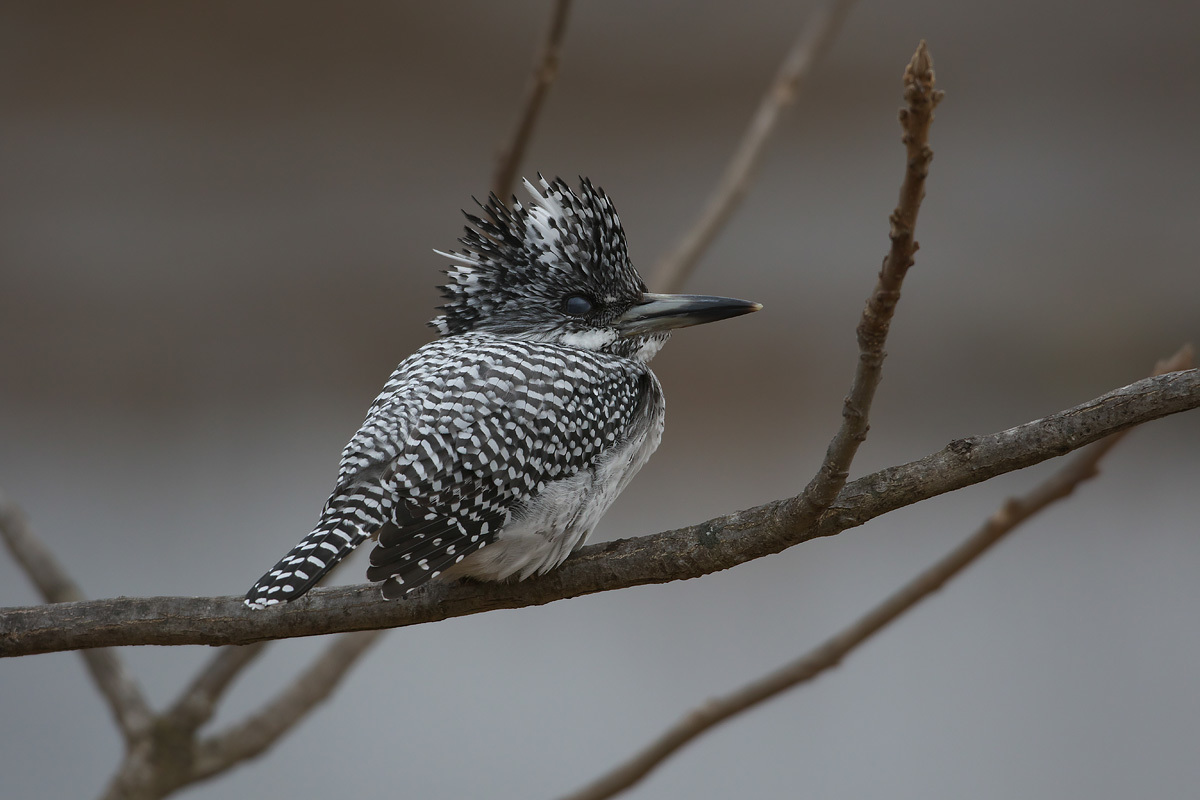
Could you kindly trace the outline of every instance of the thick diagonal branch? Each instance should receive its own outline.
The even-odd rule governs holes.
[[[51,553],[31,530],[23,513],[0,493],[0,533],[16,562],[20,565],[47,603],[65,603],[83,601],[84,595]],[[106,649],[92,649],[81,653],[90,676],[108,705],[116,723],[127,741],[145,731],[151,719],[150,709],[136,682],[116,653]]]
[[[782,509],[788,501],[777,501],[680,529],[586,547],[551,574],[515,584],[458,583],[433,585],[403,601],[383,601],[374,585],[317,590],[288,605],[259,612],[247,611],[240,597],[171,597],[125,598],[0,610],[0,657],[114,645],[245,644],[263,640],[412,625],[503,608],[526,607],[604,591],[698,577],[774,553],[816,537],[834,535],[894,510],[1065,454],[1131,426],[1200,407],[1200,370],[1194,369],[1139,381],[1067,410],[997,433],[957,440],[937,452],[913,462],[881,470],[847,484],[829,509],[810,525],[790,526]]]

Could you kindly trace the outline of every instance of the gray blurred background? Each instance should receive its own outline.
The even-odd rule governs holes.
[[[440,248],[453,247],[472,196],[486,193],[495,150],[514,122],[547,3],[8,3],[0,7],[0,482],[91,595],[238,595],[310,527],[331,485],[339,452],[394,364],[430,337]],[[818,465],[854,368],[854,325],[884,252],[903,162],[896,119],[902,69],[920,38],[928,39],[946,96],[932,134],[936,154],[917,236],[923,246],[906,285],[867,442],[854,474],[923,456],[959,436],[992,432],[1068,407],[1138,378],[1185,340],[1199,340],[1200,4],[1177,2],[862,2],[773,144],[758,183],[686,288],[764,301],[761,314],[679,334],[655,362],[670,408],[663,447],[606,518],[596,538],[646,534],[795,493]],[[1200,415],[1191,413],[1140,430],[1111,455],[1102,478],[1038,520],[820,681],[711,732],[632,793],[645,798],[1190,797],[1200,781],[1200,522]],[[1009,494],[1027,489],[1055,465],[1044,465],[706,579],[391,632],[327,704],[266,757],[186,793],[186,797],[552,797],[596,776],[690,708],[802,653],[856,617],[966,535]],[[811,4],[582,2],[573,11],[561,72],[523,171],[592,178],[612,194],[645,273],[692,220]],[[0,662],[0,773],[4,798],[88,797],[100,792],[122,747],[75,654]],[[234,721],[282,684],[322,642],[281,642],[238,684],[218,722]],[[124,653],[155,702],[167,703],[209,651],[141,648]],[[24,576],[0,557],[0,605],[36,602]],[[339,575],[360,582],[361,560]]]

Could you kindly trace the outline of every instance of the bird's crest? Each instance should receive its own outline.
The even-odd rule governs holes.
[[[561,179],[549,181],[539,175],[539,187],[527,180],[523,182],[533,201],[524,206],[514,198],[510,207],[493,194],[482,207],[483,217],[469,214],[460,252],[438,252],[457,263],[445,271],[449,281],[440,289],[446,302],[439,308],[445,312],[430,323],[445,336],[476,330],[503,330],[515,323],[527,326],[550,320],[566,294],[585,293],[604,303],[634,302],[646,287],[629,260],[623,228],[609,197],[585,178],[577,194]]]

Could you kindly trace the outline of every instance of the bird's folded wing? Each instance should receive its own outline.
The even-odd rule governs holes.
[[[394,492],[390,523],[381,528],[368,573],[370,580],[396,579],[408,592],[494,540],[512,513],[539,495],[548,483],[569,478],[624,441],[635,417],[647,401],[653,380],[643,365],[594,353],[491,336],[469,337],[471,347],[445,351],[434,341],[400,366],[343,456],[343,484],[357,482],[372,473]]]

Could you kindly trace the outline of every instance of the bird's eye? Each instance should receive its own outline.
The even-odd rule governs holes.
[[[563,312],[571,316],[582,316],[587,314],[593,310],[593,301],[585,295],[576,294],[566,297],[563,303]]]

